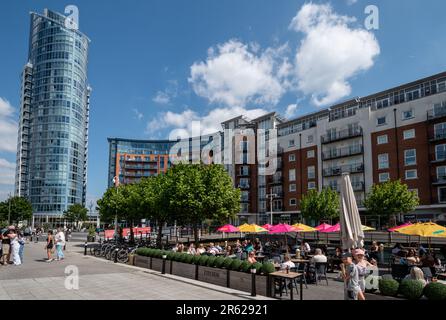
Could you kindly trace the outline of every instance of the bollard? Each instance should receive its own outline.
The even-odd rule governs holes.
[[[88,255],[87,254],[87,249],[88,245],[86,241],[85,243],[84,246],[84,256]]]
[[[251,284],[252,282],[251,291],[251,296],[255,297],[256,295],[256,268],[251,268]]]
[[[117,263],[118,262],[117,257],[118,259],[118,253],[119,249],[117,247],[115,250],[114,263]]]
[[[163,255],[162,258],[162,274],[165,274],[165,267],[167,255]]]

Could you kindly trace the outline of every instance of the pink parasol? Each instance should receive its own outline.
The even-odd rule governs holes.
[[[332,225],[325,223],[323,223],[318,226],[314,228],[318,231],[325,232],[323,231],[332,227]]]
[[[340,223],[338,223],[336,224],[331,227],[324,230],[322,230],[320,231],[326,233],[333,232],[339,232],[341,230],[340,225]]]
[[[267,230],[270,230],[273,226],[274,228],[274,226],[270,224],[266,224],[261,227]]]
[[[236,227],[230,224],[227,224],[217,229],[217,231],[227,233],[235,232],[239,232],[239,229]]]
[[[292,226],[288,224],[284,224],[280,223],[281,224],[278,224],[269,229],[269,233],[272,234],[277,233],[281,233],[296,232],[300,230],[301,229]]]
[[[405,223],[401,225],[391,228],[390,228],[387,230],[392,232],[403,227],[408,226],[412,224],[411,222],[406,222],[408,223]]]

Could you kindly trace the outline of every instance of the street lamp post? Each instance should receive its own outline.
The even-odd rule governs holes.
[[[273,225],[273,201],[274,197],[278,196],[276,195],[278,194],[273,194],[272,189],[271,187],[270,192],[270,193],[266,195],[270,200],[270,224]]]

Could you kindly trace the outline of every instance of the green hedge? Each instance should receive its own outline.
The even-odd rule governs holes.
[[[250,272],[251,266],[252,264],[245,260],[245,261],[242,262],[240,267],[240,271],[245,272]]]
[[[231,267],[232,262],[234,259],[228,257],[226,258],[225,258],[223,263],[223,267],[227,269],[230,269]]]
[[[222,268],[224,263],[225,259],[224,257],[217,257],[215,261],[215,267],[220,268]]]
[[[231,269],[231,270],[235,271],[239,271],[242,264],[242,260],[237,259],[233,259],[233,260],[230,267]]]
[[[260,274],[262,270],[263,264],[259,262],[257,262],[253,264],[252,267],[254,267],[256,269],[256,273],[259,274]]]
[[[187,263],[192,264],[193,262],[193,260],[195,256],[187,254],[186,255],[185,259],[184,257],[184,262]]]
[[[195,255],[192,260],[193,264],[194,264],[198,265],[201,257],[200,255]]]
[[[207,266],[210,267],[214,267],[215,265],[216,257],[214,256],[209,256],[208,260],[207,261]]]
[[[275,272],[275,267],[272,263],[268,262],[265,263],[264,262],[261,268],[261,270],[263,274],[267,274]]]
[[[423,291],[425,296],[430,300],[446,300],[446,285],[438,282],[431,282],[425,286],[424,291]]]
[[[379,282],[379,290],[382,295],[391,296],[396,296],[398,293],[399,284],[396,280],[392,279],[380,279]]]
[[[203,255],[201,257],[200,255],[199,264],[199,265],[204,266],[206,266],[207,262],[209,258],[209,256]]]
[[[423,292],[424,286],[422,282],[418,280],[406,279],[407,280],[402,280],[402,281],[399,287],[399,291],[406,299],[413,300],[417,300],[421,298],[423,294]]]

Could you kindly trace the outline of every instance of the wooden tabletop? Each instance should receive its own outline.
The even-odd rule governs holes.
[[[282,271],[277,271],[272,273],[271,273],[268,275],[275,277],[279,277],[283,278],[292,279],[299,277],[303,275],[302,273],[292,272],[287,273]]]
[[[310,263],[310,260],[306,259],[291,259],[290,261],[294,263]]]

